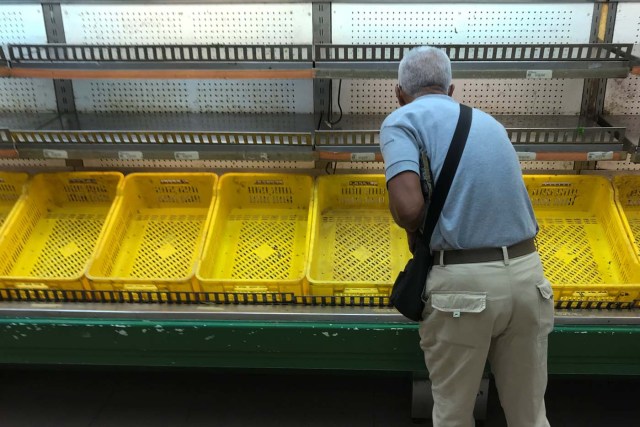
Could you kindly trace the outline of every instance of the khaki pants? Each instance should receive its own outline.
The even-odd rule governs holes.
[[[421,346],[430,376],[434,401],[433,422],[434,427],[474,427],[473,409],[487,358],[495,378],[501,403],[510,427],[542,427],[549,426],[546,416],[544,397],[547,381],[547,349],[548,335],[553,327],[553,296],[550,283],[545,279],[538,252],[517,258],[496,262],[441,266],[437,258],[429,275],[425,292],[426,304],[423,320],[420,325]]]

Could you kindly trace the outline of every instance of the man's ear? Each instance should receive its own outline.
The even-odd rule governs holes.
[[[448,96],[452,97],[455,89],[455,85],[453,84],[452,83],[449,87],[448,92]]]
[[[401,107],[406,105],[407,103],[405,99],[404,100],[403,92],[398,85],[395,88],[396,99],[397,97],[398,102]]]

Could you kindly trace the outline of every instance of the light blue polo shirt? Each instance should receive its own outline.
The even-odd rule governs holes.
[[[508,246],[535,236],[538,228],[530,200],[523,181],[517,155],[504,127],[491,116],[474,108],[468,140],[441,215],[431,240],[431,250],[468,249]],[[459,118],[459,104],[447,95],[424,95],[389,115],[382,124],[380,138],[387,182],[402,171],[413,171],[419,175],[419,149],[424,150],[429,159],[432,173],[436,184]]]

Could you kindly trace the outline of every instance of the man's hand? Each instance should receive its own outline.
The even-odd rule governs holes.
[[[419,175],[411,171],[400,172],[387,183],[388,189],[391,213],[396,223],[409,232],[416,232],[422,223],[425,207],[425,203],[421,185]]]

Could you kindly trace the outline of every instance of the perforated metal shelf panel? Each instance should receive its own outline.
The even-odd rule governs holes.
[[[40,79],[0,78],[0,111],[26,112],[33,113],[39,112],[44,113],[57,111],[56,101],[53,80]]]
[[[311,80],[78,80],[73,82],[76,98],[76,107],[78,111],[89,112],[182,113],[186,112],[207,113],[313,113],[313,84]]]
[[[26,112],[49,111],[53,112],[57,110],[53,84],[51,80],[31,79],[0,79],[0,111],[22,111]],[[7,54],[6,45],[10,43],[46,43],[47,40],[41,5],[36,4],[28,5],[0,5],[0,44]]]
[[[158,4],[136,5],[62,5],[66,37],[68,43],[100,44],[219,44],[310,44],[312,40],[312,4],[226,4],[204,5],[164,5]]]
[[[552,115],[571,115],[580,113],[583,80],[549,79],[526,80],[522,79],[480,80],[459,79],[453,81],[456,87],[454,99],[493,114]],[[344,112],[348,114],[388,114],[398,107],[394,92],[396,80],[384,80],[343,80],[342,85],[341,103]],[[338,111],[337,100],[337,87],[334,87],[334,111]]]
[[[57,114],[49,113],[44,114],[28,113],[14,113],[0,112],[0,128],[11,129],[39,129],[53,122],[58,116]]]
[[[640,76],[635,75],[631,75],[625,79],[612,79],[608,80],[607,85],[604,110],[605,114],[620,115],[640,115]],[[614,42],[634,43],[633,55],[640,56],[640,3],[625,3],[618,3],[615,28],[613,39]]]
[[[482,4],[449,4],[445,5],[425,4],[333,4],[332,42],[336,44],[400,44],[505,43],[587,43],[593,8],[591,4]],[[454,82],[457,86],[456,99],[495,114],[579,114],[582,89],[582,80],[484,80],[458,80]],[[396,81],[392,80],[343,81],[343,107],[345,112],[359,114],[388,113],[397,107],[393,90]]]
[[[588,43],[593,8],[592,4],[560,4],[441,4],[332,4],[332,42],[338,44],[425,44],[472,43]]]
[[[192,113],[152,113],[142,114],[120,113],[81,113],[73,115],[64,115],[68,120],[52,120],[43,128],[47,130],[131,130],[171,131],[218,132],[228,131],[243,132],[308,132],[315,127],[316,121],[313,114],[224,114]],[[3,116],[0,114],[0,128],[3,123]]]
[[[42,7],[38,4],[33,4],[29,5],[0,5],[0,44],[4,47],[7,54],[6,45],[10,43],[46,43],[47,39],[44,22],[42,14]]]

